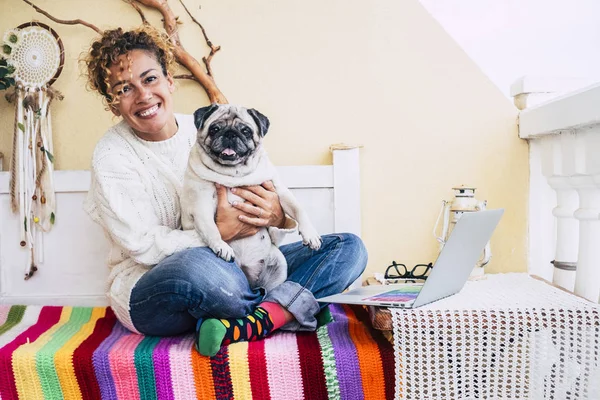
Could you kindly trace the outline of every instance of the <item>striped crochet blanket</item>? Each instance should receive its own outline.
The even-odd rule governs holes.
[[[111,309],[106,307],[0,306],[0,400],[25,399],[185,399],[350,399],[390,399],[394,397],[395,375],[393,346],[379,333],[371,328],[367,312],[361,307],[330,305],[334,321],[313,332],[279,332],[262,341],[238,343],[224,347],[212,358],[201,356],[193,349],[193,335],[163,338],[131,334],[117,321]]]

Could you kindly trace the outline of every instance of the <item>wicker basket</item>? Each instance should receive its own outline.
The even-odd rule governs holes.
[[[367,306],[370,318],[373,328],[383,331],[384,335],[389,339],[391,338],[392,334],[392,320],[391,313],[388,309],[384,307],[372,306]],[[369,277],[363,282],[363,286],[375,285],[379,285],[381,284],[378,280],[373,277]]]

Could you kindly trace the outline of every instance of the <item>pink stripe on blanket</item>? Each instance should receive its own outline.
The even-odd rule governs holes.
[[[281,331],[263,340],[266,348],[264,348],[267,367],[267,373],[271,400],[305,399],[303,392],[303,383],[299,357],[298,346],[295,334]]]
[[[196,390],[193,372],[192,361],[192,351],[196,351],[193,347],[194,343],[194,339],[192,335],[186,335],[180,342],[172,346],[169,350],[170,365],[173,388],[173,395],[176,400],[185,400],[197,398]]]
[[[9,311],[10,311],[11,305],[0,305],[0,326],[4,324],[6,321],[7,320]]]
[[[134,334],[130,334],[123,337],[117,342],[113,346],[109,353],[109,359],[112,375],[114,379],[116,392],[118,399],[129,400],[140,400],[140,393],[134,359],[134,355],[135,349],[140,342],[144,339],[144,335]]]

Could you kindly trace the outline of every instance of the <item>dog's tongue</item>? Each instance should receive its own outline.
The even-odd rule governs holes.
[[[227,156],[231,156],[236,155],[236,152],[233,150],[229,148],[225,148],[227,149],[223,150],[221,154],[223,154]]]

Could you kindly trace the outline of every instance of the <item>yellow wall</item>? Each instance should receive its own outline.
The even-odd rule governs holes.
[[[431,233],[442,200],[451,198],[451,187],[465,183],[477,187],[477,198],[487,199],[490,208],[503,207],[507,210],[492,242],[493,259],[488,272],[526,270],[526,211],[528,176],[527,144],[517,138],[516,110],[416,0],[383,0],[366,2],[355,0],[310,0],[296,1],[256,0],[183,0],[206,27],[210,38],[221,47],[212,64],[217,83],[230,102],[254,107],[270,117],[272,124],[265,143],[275,165],[330,164],[329,144],[341,142],[361,145],[362,233],[370,254],[368,271],[381,271],[393,260],[410,264],[434,260],[437,245]],[[99,96],[84,90],[85,80],[79,76],[77,58],[96,35],[86,27],[59,25],[34,12],[26,4],[15,0],[3,5],[0,20],[1,31],[35,19],[48,23],[61,35],[66,49],[65,69],[54,86],[65,94],[65,100],[53,104],[56,166],[60,169],[87,169],[95,143],[110,124],[118,121],[103,109]],[[104,29],[119,26],[130,27],[140,24],[138,14],[122,0],[33,0],[36,4],[62,19],[82,18]],[[209,53],[198,28],[189,19],[178,1],[169,2],[182,21],[181,36],[185,47],[198,58]],[[176,111],[189,113],[208,103],[205,93],[192,81],[179,81],[176,96]],[[13,106],[0,99],[0,151],[10,155]],[[149,19],[159,26],[161,16],[148,10]]]

